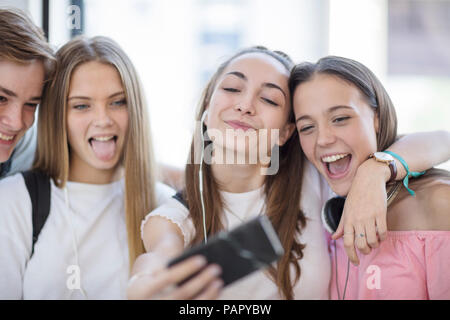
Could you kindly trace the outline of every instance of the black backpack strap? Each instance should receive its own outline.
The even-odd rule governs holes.
[[[189,210],[189,207],[187,202],[184,198],[182,193],[181,192],[177,192],[176,194],[171,197],[178,201]]]
[[[0,177],[2,177],[6,176],[9,172],[11,167],[12,161],[12,154],[9,159],[5,162],[4,163],[0,163]]]
[[[32,218],[33,232],[31,256],[34,254],[34,246],[45,223],[50,211],[50,179],[47,175],[40,171],[34,170],[29,170],[31,171],[22,172],[30,197],[32,205]]]

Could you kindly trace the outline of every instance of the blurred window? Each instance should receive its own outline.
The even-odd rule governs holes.
[[[419,1],[395,0],[389,0],[389,15],[388,42],[388,73],[394,75],[403,75],[410,74],[419,75],[450,76],[450,1],[439,1],[423,0]]]

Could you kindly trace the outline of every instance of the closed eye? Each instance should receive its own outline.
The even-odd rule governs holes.
[[[223,90],[230,92],[240,92],[240,90],[238,89],[226,87],[224,87]]]
[[[299,132],[305,133],[312,129],[314,127],[311,125],[306,125],[308,126],[301,127],[299,130]]]
[[[278,106],[278,104],[271,100],[263,97],[261,99],[266,102],[274,106]]]

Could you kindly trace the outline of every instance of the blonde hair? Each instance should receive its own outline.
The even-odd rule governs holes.
[[[303,160],[298,139],[298,135],[296,130],[284,145],[280,147],[279,162],[279,171],[274,175],[267,175],[265,181],[264,188],[266,208],[266,214],[277,232],[284,249],[285,253],[275,268],[269,267],[270,276],[277,286],[281,296],[287,299],[293,299],[293,286],[300,279],[301,271],[298,261],[303,257],[304,244],[298,242],[298,237],[301,233],[301,229],[306,226],[306,219],[300,208],[300,199],[302,184],[302,174]],[[199,184],[199,175],[200,165],[203,165],[203,178],[205,211],[209,213],[206,218],[206,227],[208,235],[212,235],[224,229],[222,218],[225,205],[220,193],[220,189],[210,166],[205,163],[197,164],[195,157],[195,151],[202,147],[194,145],[202,139],[198,138],[201,132],[196,132],[192,140],[189,158],[185,171],[186,188],[182,192],[188,204],[190,213],[196,232],[191,244],[202,242],[203,236],[203,225]],[[220,65],[205,88],[201,98],[196,121],[200,121],[202,114],[209,104],[217,82],[227,66],[235,59],[245,54],[252,53],[261,53],[272,57],[284,65],[289,72],[293,65],[292,60],[285,53],[278,51],[272,51],[260,46],[243,49]],[[295,118],[289,101],[290,112],[288,122],[293,123]],[[291,265],[295,269],[294,278],[292,281],[290,269]]]
[[[57,53],[57,67],[54,79],[46,88],[44,94],[43,104],[39,113],[38,132],[38,142],[34,167],[48,174],[58,187],[64,187],[68,179],[69,169],[69,151],[66,122],[67,116],[67,101],[71,77],[76,68],[85,62],[96,61],[114,66],[120,75],[126,96],[129,115],[129,124],[121,163],[125,169],[125,205],[130,267],[138,255],[145,253],[139,230],[141,222],[146,214],[155,208],[155,197],[154,162],[148,117],[140,82],[135,68],[123,50],[111,39],[104,37],[95,37],[90,39],[84,38],[77,38],[64,45]]]
[[[55,58],[52,50],[46,40],[44,34],[41,29],[37,27],[23,11],[14,8],[0,9],[0,60],[6,60],[22,64],[29,63],[35,60],[42,61],[45,69],[45,80],[47,81],[51,76],[54,66]]]

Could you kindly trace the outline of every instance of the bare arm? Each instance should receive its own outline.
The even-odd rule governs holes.
[[[441,130],[440,131],[413,133],[405,135],[401,135],[399,139],[390,146],[386,150],[392,151],[401,156],[407,163],[410,171],[425,171],[450,159],[450,131]],[[361,165],[358,175],[368,175],[374,177],[384,177],[384,182],[388,181],[390,177],[390,171],[388,167],[382,164],[370,165],[364,166],[368,163],[376,163],[370,159]],[[397,168],[397,173],[396,180],[402,180],[406,175],[406,171],[400,161],[394,158]]]
[[[450,131],[440,131],[413,133],[403,136],[386,150],[392,151],[400,155],[408,164],[410,171],[423,171],[429,169],[450,159]],[[397,159],[396,161],[397,169],[397,180],[400,180],[404,178],[406,174],[402,164]]]
[[[127,295],[129,299],[212,299],[217,298],[224,283],[218,278],[221,272],[220,267],[215,265],[211,265],[205,268],[207,263],[206,259],[200,256],[193,257],[171,267],[167,267],[167,263],[170,258],[174,257],[183,251],[184,247],[184,238],[178,226],[163,217],[154,216],[149,219],[145,225],[144,230],[144,243],[147,253],[138,257],[134,264],[127,290]],[[177,286],[178,283],[196,273],[200,273],[181,286]]]
[[[144,227],[144,246],[147,252],[158,252],[162,255],[168,258],[172,258],[182,252],[184,247],[184,238],[179,227],[167,219],[159,216],[154,216],[149,218]]]

